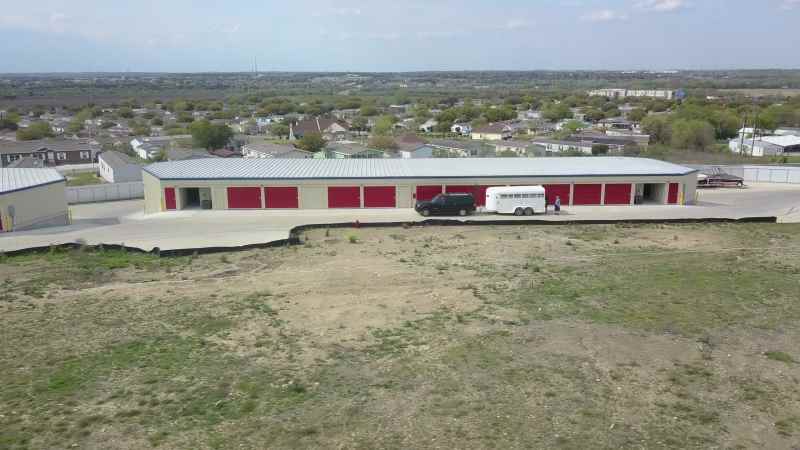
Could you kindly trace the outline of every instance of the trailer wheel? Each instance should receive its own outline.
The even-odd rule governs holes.
[[[521,208],[516,208],[514,212],[514,215],[517,216],[522,216],[524,214],[524,210]]]
[[[525,215],[528,216],[533,216],[534,214],[534,210],[531,208],[526,208],[524,212]]]

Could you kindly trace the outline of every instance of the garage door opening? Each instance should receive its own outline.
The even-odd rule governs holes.
[[[639,205],[656,204],[665,204],[667,195],[666,187],[667,185],[663,183],[648,183],[646,184],[637,184],[636,187],[635,204]]]
[[[210,188],[180,188],[179,193],[181,200],[181,209],[185,210],[198,209],[212,209]]]

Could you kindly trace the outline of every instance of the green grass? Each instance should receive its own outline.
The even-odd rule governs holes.
[[[106,182],[101,178],[94,172],[83,172],[85,173],[80,173],[73,176],[69,176],[67,180],[67,186],[72,187],[102,184]]]
[[[780,351],[769,351],[765,352],[765,356],[769,359],[782,362],[789,363],[794,363],[796,362],[792,356],[784,352]]]

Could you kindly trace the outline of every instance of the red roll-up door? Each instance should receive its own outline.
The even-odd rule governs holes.
[[[631,184],[605,184],[605,205],[629,205],[631,198]]]
[[[164,191],[165,206],[167,210],[173,210],[177,209],[176,202],[175,188],[165,188]]]
[[[550,205],[554,204],[557,196],[560,197],[561,203],[563,207],[570,204],[570,184],[550,184],[548,185],[543,185],[546,192],[546,203]]]
[[[262,207],[261,200],[261,187],[227,187],[228,207],[230,209],[259,209]]]
[[[574,184],[574,194],[573,205],[601,205],[602,189],[602,184]],[[563,198],[562,203],[563,205]]]
[[[441,185],[432,185],[428,186],[416,186],[416,201],[428,201],[434,198],[438,194],[442,193],[442,189]]]
[[[668,199],[667,203],[670,204],[678,204],[679,184],[677,183],[670,183],[669,188],[668,195]]]
[[[396,207],[396,190],[395,186],[364,186],[364,206],[368,208],[392,208]]]
[[[299,204],[298,187],[264,187],[265,199],[265,208],[284,208],[288,209],[293,208],[298,208]]]
[[[486,204],[486,191],[489,187],[493,187],[491,186],[478,186],[477,188],[476,186],[475,194],[476,206],[485,206]]]
[[[349,186],[333,186],[328,188],[328,208],[360,208],[361,204],[360,199],[360,187],[356,186],[353,187]]]

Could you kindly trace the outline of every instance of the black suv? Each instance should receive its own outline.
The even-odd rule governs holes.
[[[459,215],[463,216],[473,213],[476,208],[474,198],[472,194],[462,193],[450,193],[446,194],[439,194],[430,201],[416,201],[415,210],[423,216],[436,215]]]

